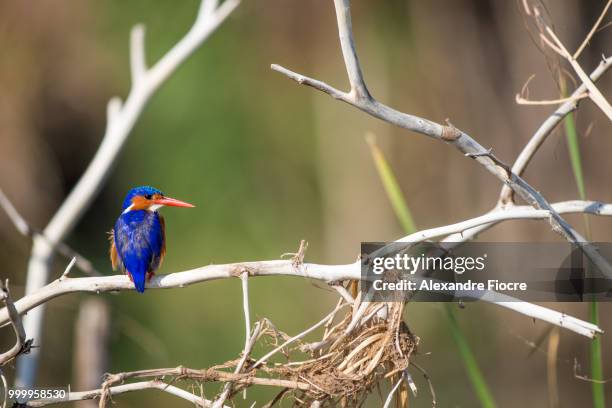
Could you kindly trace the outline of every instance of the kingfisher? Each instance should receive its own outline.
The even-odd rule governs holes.
[[[165,255],[165,223],[163,217],[157,212],[162,206],[185,207],[196,207],[193,205],[173,198],[167,197],[158,189],[148,186],[139,186],[131,189],[125,198],[122,207],[122,212],[110,233],[110,257],[113,269],[121,268],[129,277],[138,292],[143,293],[145,289],[145,283],[149,281],[161,264]]]

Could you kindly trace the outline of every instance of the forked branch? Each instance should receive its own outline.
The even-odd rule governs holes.
[[[539,192],[492,154],[491,149],[486,149],[466,133],[449,124],[443,125],[412,115],[397,111],[377,101],[366,90],[362,93],[354,92],[357,86],[365,86],[356,52],[352,33],[349,0],[334,0],[337,18],[340,42],[351,86],[351,92],[342,92],[325,83],[294,72],[275,64],[270,67],[303,85],[307,85],[326,93],[386,122],[451,144],[466,156],[474,159],[503,183],[509,187],[534,208],[549,211],[548,220],[553,230],[561,235],[570,242],[579,244],[587,257],[608,277],[612,279],[612,265],[604,258],[566,221],[562,218]]]

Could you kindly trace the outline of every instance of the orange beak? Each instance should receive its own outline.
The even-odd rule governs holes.
[[[167,206],[180,207],[191,208],[195,207],[195,206],[189,203],[178,200],[173,198],[167,197],[163,197],[152,201],[156,204]]]

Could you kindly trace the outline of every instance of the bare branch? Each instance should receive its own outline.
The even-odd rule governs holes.
[[[552,208],[546,199],[535,189],[487,150],[466,133],[449,124],[445,126],[422,118],[397,111],[379,102],[371,97],[361,97],[352,92],[347,94],[337,90],[328,85],[292,72],[286,69],[273,65],[272,68],[285,74],[301,83],[312,86],[335,97],[377,118],[400,127],[420,133],[451,144],[465,155],[474,159],[497,178],[517,193],[529,204],[535,208],[549,211],[551,215],[548,220],[553,230],[561,235],[570,242],[579,243],[586,256],[603,272],[612,279],[612,266]],[[335,0],[337,16],[342,47],[348,71],[353,73],[352,81],[358,81],[361,73],[355,70],[358,60],[350,31],[351,27],[349,0]],[[353,54],[347,58],[346,53]],[[587,84],[587,89],[591,90]]]
[[[59,280],[63,280],[68,277],[68,275],[70,272],[76,261],[76,258],[73,258],[67,266],[59,279]]]
[[[6,378],[0,367],[0,380],[2,383],[3,393],[3,397],[2,408],[6,408],[8,400],[8,383]]]
[[[166,376],[176,377],[178,379],[184,379],[186,378],[206,382],[232,382],[237,384],[252,385],[259,385],[279,387],[285,387],[293,389],[307,390],[310,389],[310,385],[299,381],[294,381],[272,378],[267,378],[255,377],[245,373],[239,374],[230,373],[213,368],[203,369],[194,369],[180,366],[172,368],[160,368],[127,372],[115,374],[109,374],[106,384],[110,386],[118,382],[133,378],[156,378]]]
[[[204,18],[209,15],[217,9],[218,5],[218,0],[202,0],[199,12],[203,17]]]
[[[351,295],[344,286],[335,284],[337,285],[332,285],[332,286],[340,295],[346,302],[352,305],[355,301]]]
[[[288,339],[283,343],[262,357],[253,364],[252,368],[255,368],[266,362],[270,357],[277,353],[290,344],[304,337],[315,330],[323,325],[342,308],[348,305],[348,303],[342,303],[337,306],[333,311],[320,321],[314,325],[299,334]]]
[[[212,402],[182,389],[159,380],[152,380],[112,386],[111,387],[79,392],[70,392],[68,398],[70,402],[76,401],[89,400],[100,398],[103,393],[107,392],[112,396],[135,391],[140,391],[150,389],[156,389],[170,394],[188,401],[199,407],[208,408],[212,406]],[[59,403],[63,403],[66,401],[48,400],[31,400],[24,406],[31,407],[40,407]]]
[[[4,353],[0,354],[0,366],[1,366],[12,360],[20,354],[28,352],[32,341],[26,339],[26,333],[22,324],[21,318],[11,298],[8,279],[4,282],[0,281],[0,300],[2,300],[6,307],[2,309],[7,311],[10,322],[16,337],[16,343],[10,350]]]
[[[239,374],[243,369],[245,364],[248,359],[253,348],[261,333],[262,326],[260,322],[257,322],[254,329],[253,333],[246,343],[240,360],[236,366],[234,374]],[[221,395],[215,402],[213,406],[214,408],[221,407],[231,391],[232,391],[233,382],[227,382]]]
[[[435,391],[429,375],[421,366],[417,364],[413,361],[409,363],[422,373],[429,386],[430,392],[432,399],[432,407],[436,407],[437,403]]]
[[[501,222],[505,221],[521,219],[547,219],[552,213],[548,210],[537,210],[530,206],[511,206],[495,210],[480,216],[460,222],[426,230],[419,231],[398,240],[398,242],[422,242],[429,239],[436,238],[456,233],[461,233],[467,230],[481,226],[486,226],[487,229]],[[569,201],[552,204],[551,206],[558,214],[575,213],[580,213],[612,216],[612,204],[607,204],[591,201]]]
[[[259,337],[261,330],[261,323],[257,321],[253,334],[251,334],[250,325],[250,320],[248,296],[248,272],[246,272],[241,275],[241,280],[243,284],[243,301],[245,317],[246,329],[245,344],[240,361],[236,366],[234,374],[239,374],[243,368],[250,354],[255,343]],[[229,382],[225,384],[223,391],[217,400],[213,403],[213,408],[218,408],[222,406],[232,390],[233,383]]]
[[[160,288],[177,288],[200,282],[239,276],[246,269],[251,277],[259,276],[286,275],[320,280],[326,282],[332,282],[361,279],[361,265],[359,261],[351,264],[339,265],[324,265],[309,263],[296,264],[293,260],[272,260],[219,265],[210,265],[187,271],[155,276],[146,287],[151,289]],[[67,278],[55,281],[37,291],[18,300],[15,304],[19,314],[24,314],[33,308],[59,296],[76,292],[87,292],[94,293],[133,290],[133,284],[124,274],[92,278]],[[541,219],[549,217],[551,213],[545,210],[537,210],[527,206],[514,206],[500,209],[485,215],[451,225],[418,232],[402,238],[397,242],[418,242],[427,239],[472,229],[481,226],[488,228],[502,221],[517,219]],[[530,315],[532,309],[528,303],[517,302],[511,307],[486,297],[482,299],[530,316],[535,317],[591,337],[600,330],[583,330],[564,323],[566,318],[563,314],[544,308],[545,312],[539,309],[536,315]],[[570,201],[553,204],[554,211],[562,213],[581,213],[597,215],[612,215],[612,205],[591,201]],[[0,326],[9,322],[7,309],[0,309]],[[476,294],[465,294],[466,297],[481,297]]]
[[[546,119],[534,134],[518,156],[512,168],[513,172],[520,176],[544,141],[564,118],[576,108],[576,102],[572,100],[567,102],[562,105]],[[590,76],[592,82],[596,82],[612,66],[612,58],[604,58]],[[500,202],[504,204],[512,201],[513,190],[506,185],[504,185],[500,194]],[[576,97],[586,92],[588,87],[583,83],[572,93],[571,97]]]
[[[241,278],[243,298],[243,309],[245,320],[245,349],[249,341],[249,337],[251,333],[250,310],[249,303],[248,280],[249,273],[246,271],[241,274]]]
[[[143,81],[145,81],[147,73],[145,50],[145,28],[143,24],[137,24],[132,28],[130,38],[130,61],[132,85],[134,88],[141,85]]]
[[[611,382],[612,382],[612,377],[607,379],[599,380],[591,378],[585,375],[579,374],[580,368],[580,366],[577,359],[575,357],[574,359],[574,363],[573,367],[574,377],[583,381],[599,384],[605,384]]]
[[[13,224],[20,233],[25,236],[29,236],[33,235],[33,230],[30,226],[25,220],[19,213],[0,188],[0,207],[2,207]]]
[[[2,190],[0,188],[0,207],[2,207],[16,228],[22,235],[33,238],[38,237],[46,241],[54,249],[64,257],[76,259],[76,266],[87,275],[96,276],[102,275],[95,269],[90,261],[78,253],[66,244],[62,242],[53,242],[40,231],[33,227],[22,217]]]
[[[517,104],[522,105],[536,105],[540,106],[545,105],[555,105],[568,102],[572,102],[574,103],[582,99],[588,98],[589,94],[586,92],[575,96],[571,96],[552,100],[530,100],[522,97],[521,95],[517,94],[515,99]]]
[[[132,32],[131,40],[132,86],[124,104],[113,98],[107,107],[108,121],[103,139],[91,162],[73,189],[49,222],[42,235],[52,242],[59,242],[65,239],[88,207],[101,188],[143,109],[160,86],[219,26],[239,4],[239,0],[226,0],[217,9],[198,13],[197,19],[186,35],[153,66],[147,70],[145,61],[144,42],[144,29],[137,25]],[[48,240],[35,238],[28,267],[26,293],[32,293],[41,288],[48,282],[53,252]],[[36,352],[19,362],[17,375],[20,385],[31,388],[36,370]],[[28,332],[35,338],[41,337],[44,306],[31,312],[24,321]],[[215,2],[209,0],[205,2],[214,6]]]
[[[590,31],[585,38],[583,42],[574,54],[573,59],[577,60],[580,55],[584,49],[588,44],[600,25],[612,4],[612,0],[609,0],[605,7]]]
[[[336,12],[340,43],[345,64],[351,88],[350,95],[356,100],[371,99],[371,97],[365,83],[357,55],[353,38],[351,17],[350,10],[350,0],[334,0],[334,4]]]
[[[236,271],[245,268],[249,269],[251,276],[287,275],[327,281],[359,279],[360,275],[357,263],[345,265],[324,265],[305,263],[296,269],[290,260],[271,260],[219,265],[209,265],[187,271],[168,274],[156,275],[147,285],[147,289],[170,288],[178,288],[205,281],[236,277]],[[27,312],[33,308],[54,298],[68,293],[81,292],[99,293],[130,290],[134,290],[134,284],[124,275],[111,275],[111,276],[76,278],[67,278],[61,281],[55,280],[39,290],[18,300],[15,304],[20,314]],[[0,326],[8,322],[8,316],[5,309],[0,309]]]
[[[552,39],[554,45],[547,40],[546,41],[549,46],[567,60],[585,86],[589,93],[590,98],[612,122],[612,107],[608,101],[590,79],[577,61],[569,52],[550,27],[546,26],[546,32]]]

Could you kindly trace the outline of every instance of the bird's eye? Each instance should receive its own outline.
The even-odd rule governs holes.
[[[151,200],[152,199],[152,195],[150,194],[146,194],[145,197],[147,200]]]

